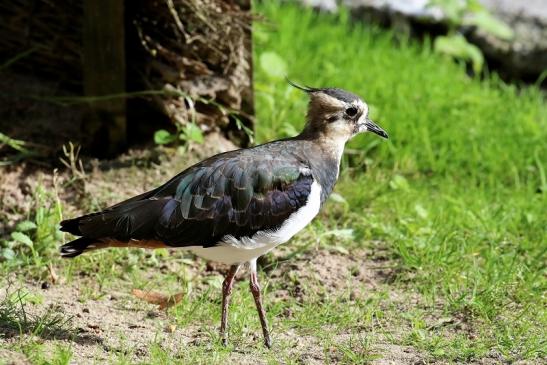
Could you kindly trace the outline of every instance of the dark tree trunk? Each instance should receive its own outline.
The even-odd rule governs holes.
[[[125,37],[124,6],[124,0],[84,0],[83,43],[83,87],[85,96],[99,99],[89,104],[89,109],[86,113],[84,127],[87,133],[92,136],[93,149],[107,156],[115,155],[125,149],[127,140],[126,115],[126,100],[122,97],[111,97],[105,100],[99,100],[104,96],[120,95],[126,92]]]
[[[136,135],[146,130],[146,140],[150,141],[152,132],[170,125],[184,128],[185,124],[195,122],[204,133],[219,132],[238,145],[247,145],[250,140],[248,131],[253,127],[251,17],[249,0],[168,0],[156,1],[134,0],[0,0],[0,65],[11,60],[0,72],[9,76],[0,78],[0,86],[10,91],[0,97],[0,130],[12,137],[39,142],[57,148],[70,140],[81,144],[95,155],[109,156],[120,151],[136,140]],[[39,110],[43,104],[49,103],[43,119],[52,118],[50,128],[32,124],[36,114],[26,117],[18,114],[18,121],[25,120],[24,128],[14,128],[10,115],[13,103],[25,103],[32,106],[20,110]],[[64,133],[58,115],[71,114],[70,132]],[[62,109],[55,105],[59,97],[71,96],[68,108]],[[43,85],[38,97],[28,85]],[[14,79],[10,75],[18,76],[21,82],[13,84],[2,80]],[[81,124],[80,133],[75,133],[75,119]],[[128,97],[104,98],[118,93]],[[133,95],[144,90],[146,94]]]

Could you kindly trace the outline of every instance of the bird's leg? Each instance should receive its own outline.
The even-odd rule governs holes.
[[[223,283],[222,290],[222,310],[220,332],[221,340],[223,345],[227,345],[226,327],[227,329],[227,315],[231,294],[235,277],[241,265],[237,264],[231,266],[227,274]]]
[[[262,304],[260,286],[258,280],[257,270],[256,259],[250,262],[250,289],[253,295],[254,299],[257,309],[263,332],[264,338],[264,343],[267,348],[271,348],[271,340],[267,322],[264,309]]]

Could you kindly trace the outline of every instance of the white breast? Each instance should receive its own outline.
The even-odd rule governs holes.
[[[311,184],[311,190],[305,205],[295,212],[291,214],[287,220],[275,231],[260,231],[256,233],[251,237],[243,237],[239,239],[228,235],[223,238],[223,242],[213,247],[206,248],[193,246],[188,248],[195,254],[209,260],[231,264],[247,262],[256,258],[264,254],[280,244],[286,242],[307,225],[318,214],[320,207],[321,186],[315,181]]]

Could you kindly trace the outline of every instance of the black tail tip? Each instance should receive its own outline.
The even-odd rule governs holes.
[[[61,257],[66,258],[72,258],[78,256],[83,253],[86,249],[93,241],[93,240],[83,237],[67,243],[61,246],[60,249]]]
[[[63,258],[72,258],[78,256],[83,253],[83,251],[73,247],[65,247],[65,245],[63,245],[60,250],[61,256]]]
[[[80,218],[74,218],[76,219],[63,220],[60,224],[60,230],[64,232],[68,232],[75,235],[81,235],[81,233],[79,227],[79,222]]]

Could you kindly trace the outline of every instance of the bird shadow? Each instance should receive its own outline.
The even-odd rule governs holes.
[[[19,322],[13,321],[0,324],[0,336],[6,339],[11,338],[24,338],[28,336],[36,336],[46,340],[64,340],[76,343],[82,345],[94,345],[98,344],[103,345],[104,339],[81,328],[40,328],[41,324],[34,322],[30,322],[23,324]]]
[[[53,306],[40,313],[36,314],[29,311],[27,307],[29,300],[28,293],[21,289],[11,290],[9,285],[0,301],[0,337],[7,338],[34,336],[50,340],[69,340],[76,343],[84,345],[89,344],[102,344],[103,339],[81,328],[74,328],[73,317],[66,315]]]
[[[131,167],[136,166],[142,168],[149,168],[153,166],[161,163],[161,158],[160,160],[161,153],[154,149],[149,149],[151,150],[146,150],[138,155],[126,155],[116,159],[104,160],[99,161],[97,166],[100,171],[105,172],[118,169]],[[93,167],[89,164],[85,167],[90,169]]]

